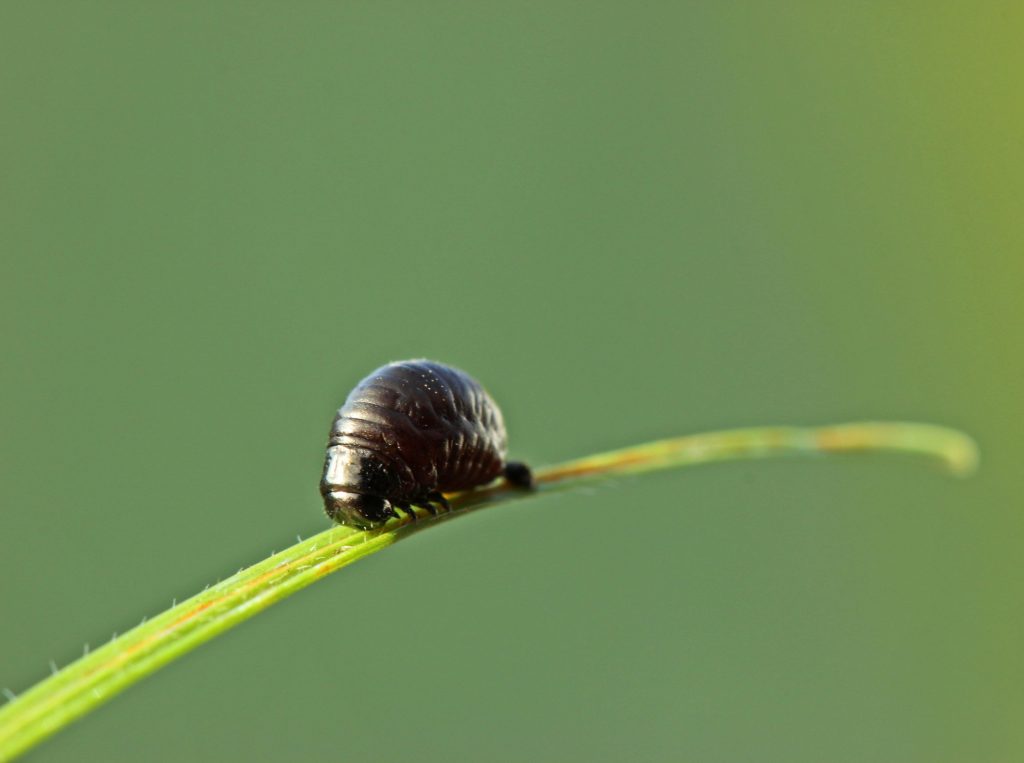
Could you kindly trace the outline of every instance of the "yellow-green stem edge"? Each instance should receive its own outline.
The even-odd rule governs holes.
[[[967,476],[977,467],[978,449],[972,439],[961,432],[940,426],[901,422],[862,422],[816,428],[770,427],[713,432],[663,440],[596,455],[536,471],[537,492],[523,492],[502,484],[451,496],[453,511],[434,517],[422,510],[393,519],[381,528],[365,532],[337,525],[251,566],[154,617],[53,674],[0,708],[0,761],[8,761],[121,692],[125,688],[201,644],[317,580],[408,535],[481,508],[617,476],[720,461],[766,457],[797,453],[840,453],[886,450],[938,458],[954,475]]]

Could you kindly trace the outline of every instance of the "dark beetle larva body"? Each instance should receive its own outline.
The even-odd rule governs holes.
[[[320,488],[327,514],[337,522],[373,528],[395,514],[393,507],[408,509],[410,505],[424,505],[434,511],[433,502],[448,507],[442,493],[468,489],[488,483],[503,473],[511,482],[528,488],[533,482],[529,471],[523,464],[506,462],[507,435],[500,410],[480,384],[459,369],[426,360],[395,362],[377,369],[354,388],[336,415],[331,430]]]

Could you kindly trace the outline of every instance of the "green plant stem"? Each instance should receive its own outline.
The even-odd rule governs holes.
[[[451,496],[453,511],[434,517],[422,510],[390,520],[385,526],[368,532],[337,525],[243,570],[136,627],[47,678],[0,709],[0,761],[10,760],[169,662],[313,582],[408,535],[484,507],[617,476],[720,461],[775,456],[791,453],[841,453],[863,451],[893,451],[937,457],[956,475],[970,474],[977,464],[977,447],[967,435],[946,428],[924,424],[867,422],[821,428],[773,427],[714,432],[659,441],[580,459],[537,471],[537,492],[518,491],[503,484]]]

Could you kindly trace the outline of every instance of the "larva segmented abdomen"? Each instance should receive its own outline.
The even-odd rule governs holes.
[[[501,474],[505,464],[507,436],[500,410],[482,386],[462,371],[426,359],[389,364],[379,369],[362,381],[350,394],[335,418],[331,432],[331,444],[344,446],[373,454],[385,465],[396,482],[387,497],[393,501],[415,503],[434,491],[448,492],[467,489],[487,483]]]

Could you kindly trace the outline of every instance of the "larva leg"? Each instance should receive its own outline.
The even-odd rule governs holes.
[[[507,481],[514,486],[526,489],[534,489],[536,486],[532,472],[525,463],[516,461],[511,461],[506,463],[504,472],[504,476]]]
[[[451,511],[452,508],[446,497],[441,492],[436,491],[428,495],[428,501],[439,504],[447,511]]]

